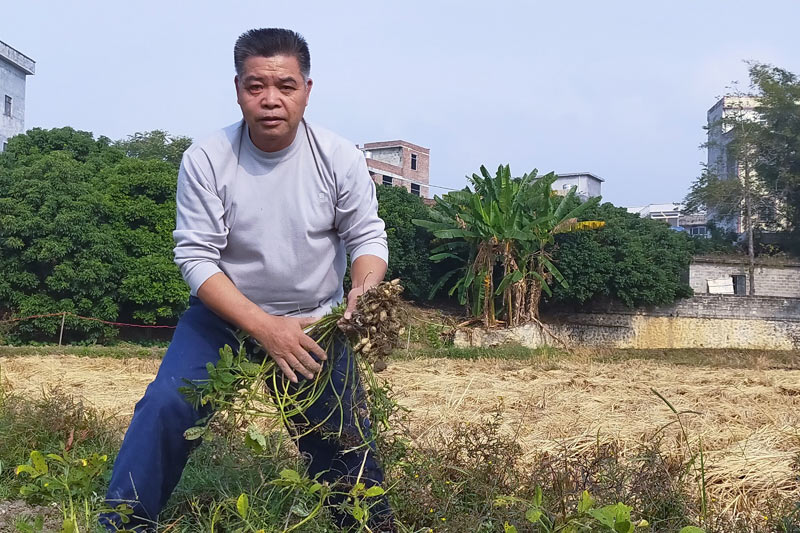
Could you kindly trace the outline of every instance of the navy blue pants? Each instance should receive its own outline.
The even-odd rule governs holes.
[[[111,532],[119,528],[148,530],[155,528],[158,516],[179,481],[190,452],[197,442],[186,440],[182,434],[208,413],[195,410],[178,389],[186,385],[185,380],[203,380],[208,378],[206,364],[218,362],[220,349],[227,344],[236,350],[238,346],[231,326],[206,307],[198,298],[191,297],[189,308],[180,318],[173,338],[156,376],[137,405],[114,466],[106,500],[111,507],[124,502],[134,507],[133,522],[121,526],[116,515],[103,515],[100,520]],[[347,486],[358,476],[366,452],[367,456],[361,479],[368,486],[383,483],[383,473],[375,455],[367,413],[366,400],[353,355],[341,343],[335,343],[325,365],[334,365],[330,381],[322,395],[289,430],[304,433],[303,428],[325,420],[336,421],[336,429],[328,423],[296,440],[299,450],[309,458],[309,475],[331,483]],[[372,509],[375,526],[386,521],[386,531],[390,531],[391,513],[384,499]],[[370,442],[370,446],[351,451],[354,444],[364,443],[364,437]],[[349,518],[340,514],[337,518],[343,527],[350,525]]]

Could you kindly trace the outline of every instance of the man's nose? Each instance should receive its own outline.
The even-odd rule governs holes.
[[[262,107],[269,108],[274,108],[280,106],[280,91],[275,87],[267,87],[263,92],[261,102]]]

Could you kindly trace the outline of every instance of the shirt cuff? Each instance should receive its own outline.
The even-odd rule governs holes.
[[[363,255],[374,255],[384,260],[388,264],[388,246],[383,242],[368,242],[359,246],[351,252],[350,256],[351,260],[351,264],[359,257]]]
[[[191,290],[190,294],[197,297],[197,292],[201,285],[213,275],[222,271],[215,262],[207,261],[202,261],[191,266],[186,272],[184,277]]]

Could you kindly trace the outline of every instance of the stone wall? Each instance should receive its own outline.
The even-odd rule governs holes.
[[[648,349],[671,348],[725,348],[787,350],[800,349],[800,298],[755,298],[732,296],[696,296],[673,305],[643,310],[632,310],[616,304],[583,309],[579,312],[564,312],[545,317],[546,332],[534,324],[511,329],[482,330],[476,329],[457,331],[455,341],[457,346],[489,346],[511,342],[533,347],[566,345],[570,347],[587,346]]]
[[[771,296],[800,298],[800,263],[790,261],[764,260],[757,260],[754,273],[755,283],[755,295],[760,296]],[[708,293],[708,280],[730,278],[734,275],[746,275],[746,292],[749,292],[748,264],[746,259],[741,258],[709,257],[698,257],[693,260],[689,270],[689,282],[696,295]]]

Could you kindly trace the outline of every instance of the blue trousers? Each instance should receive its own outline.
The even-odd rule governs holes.
[[[216,363],[219,358],[219,350],[227,344],[236,350],[239,345],[233,334],[234,328],[206,307],[198,298],[191,297],[189,308],[180,318],[173,338],[156,376],[137,405],[114,466],[106,500],[112,507],[124,502],[134,508],[133,521],[123,526],[115,513],[101,516],[100,521],[110,532],[119,529],[154,530],[159,514],[180,479],[189,455],[197,441],[185,440],[183,432],[209,413],[195,410],[178,389],[190,381],[208,379],[207,362]],[[351,485],[359,472],[366,452],[367,456],[361,479],[368,486],[383,483],[383,472],[377,460],[367,415],[366,400],[353,355],[341,343],[335,343],[324,365],[332,365],[331,378],[320,398],[303,414],[305,418],[291,421],[289,432],[306,433],[302,428],[311,427],[324,420],[335,420],[338,428],[332,428],[327,424],[297,439],[298,449],[309,458],[309,475],[334,484]],[[379,525],[381,531],[391,531],[391,513],[385,499],[372,509],[375,524]],[[352,524],[347,516],[339,514],[336,519],[343,528]],[[353,443],[363,443],[365,437],[371,445],[352,452]]]

